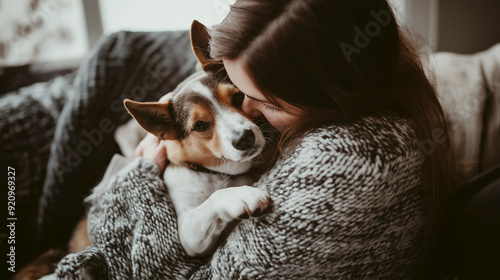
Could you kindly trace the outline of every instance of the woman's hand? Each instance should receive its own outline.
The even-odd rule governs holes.
[[[164,171],[167,163],[167,158],[166,149],[164,145],[159,138],[152,134],[148,133],[145,138],[141,141],[135,150],[135,157],[143,157],[150,160],[156,164],[159,168],[161,173]]]

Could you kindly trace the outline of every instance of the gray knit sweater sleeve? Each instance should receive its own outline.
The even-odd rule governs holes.
[[[285,158],[263,178],[258,182],[258,186],[269,193],[274,203],[274,210],[269,214],[257,219],[245,220],[232,232],[227,241],[214,255],[210,262],[193,275],[194,279],[410,279],[414,274],[421,250],[420,242],[424,223],[424,203],[423,188],[420,177],[421,165],[413,131],[408,121],[393,117],[381,116],[366,119],[348,126],[319,129],[305,138],[291,155]]]
[[[89,235],[93,245],[82,252],[70,255],[60,262],[57,271],[59,279],[83,279],[85,275],[94,275],[95,279],[356,279],[410,279],[414,274],[421,252],[421,244],[424,222],[424,190],[421,180],[421,164],[411,123],[403,119],[389,116],[368,117],[354,124],[317,129],[303,139],[294,151],[285,156],[255,185],[269,192],[274,207],[271,212],[258,218],[243,220],[209,259],[201,260],[187,257],[179,243],[175,214],[165,187],[154,164],[143,159],[136,159],[102,188],[92,202],[88,216]]]
[[[98,185],[93,191],[90,201],[91,205],[88,214],[88,229],[89,237],[93,245],[80,252],[66,256],[58,265],[56,273],[58,279],[186,279],[206,260],[191,258],[187,256],[182,248],[178,237],[177,224],[175,212],[157,166],[150,161],[143,158],[137,158],[114,176],[108,183]]]

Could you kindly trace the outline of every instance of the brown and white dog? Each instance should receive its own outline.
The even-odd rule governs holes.
[[[174,91],[163,96],[159,102],[137,102],[130,100],[124,100],[125,107],[143,129],[157,136],[165,146],[169,163],[166,168],[163,177],[176,212],[180,242],[189,256],[203,256],[214,250],[222,233],[240,219],[262,214],[270,205],[270,200],[266,192],[250,186],[257,177],[249,171],[254,170],[256,163],[264,163],[263,153],[266,143],[263,133],[252,120],[243,115],[239,108],[244,96],[230,81],[225,74],[222,64],[213,62],[208,51],[210,36],[205,26],[195,20],[191,27],[191,41],[194,52],[204,70],[192,75],[178,86]],[[53,272],[55,263],[62,257],[62,252],[48,252],[19,272],[13,279],[37,279],[42,276]],[[91,245],[87,234],[86,219],[83,219],[76,228],[69,246],[71,254]],[[100,193],[104,184],[100,184],[94,190],[90,198]],[[124,135],[124,129],[119,131],[117,136]]]
[[[164,179],[178,218],[178,227],[181,244],[190,256],[198,256],[205,255],[213,249],[220,235],[227,226],[236,219],[258,215],[268,207],[270,200],[265,191],[245,185],[253,183],[253,177],[245,175],[255,163],[256,157],[260,155],[266,143],[263,134],[257,125],[241,113],[240,107],[243,95],[225,76],[219,74],[217,68],[213,63],[208,52],[209,33],[201,23],[194,21],[191,30],[191,38],[194,51],[204,71],[197,72],[181,84],[172,92],[161,98],[159,102],[137,102],[125,100],[124,105],[137,122],[147,131],[159,137],[166,148],[169,162],[164,174]]]

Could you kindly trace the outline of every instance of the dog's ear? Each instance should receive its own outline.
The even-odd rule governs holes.
[[[209,43],[211,38],[209,33],[206,27],[201,23],[196,20],[194,20],[191,26],[191,31],[190,35],[192,48],[194,53],[201,65],[203,70],[206,72],[210,71],[214,71],[221,67],[221,64],[216,62],[215,60],[211,58],[209,48]]]
[[[175,128],[174,122],[169,112],[170,100],[165,103],[157,102],[137,102],[127,99],[124,100],[124,105],[127,110],[141,126],[147,131],[155,135],[163,140],[173,140],[177,139],[177,134]]]

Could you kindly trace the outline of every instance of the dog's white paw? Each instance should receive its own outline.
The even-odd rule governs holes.
[[[271,200],[266,192],[257,188],[248,186],[242,186],[240,187],[235,187],[218,190],[212,194],[211,198],[214,208],[218,210],[222,214],[228,215],[230,219],[240,218],[241,219],[260,216],[268,209],[271,204]]]

